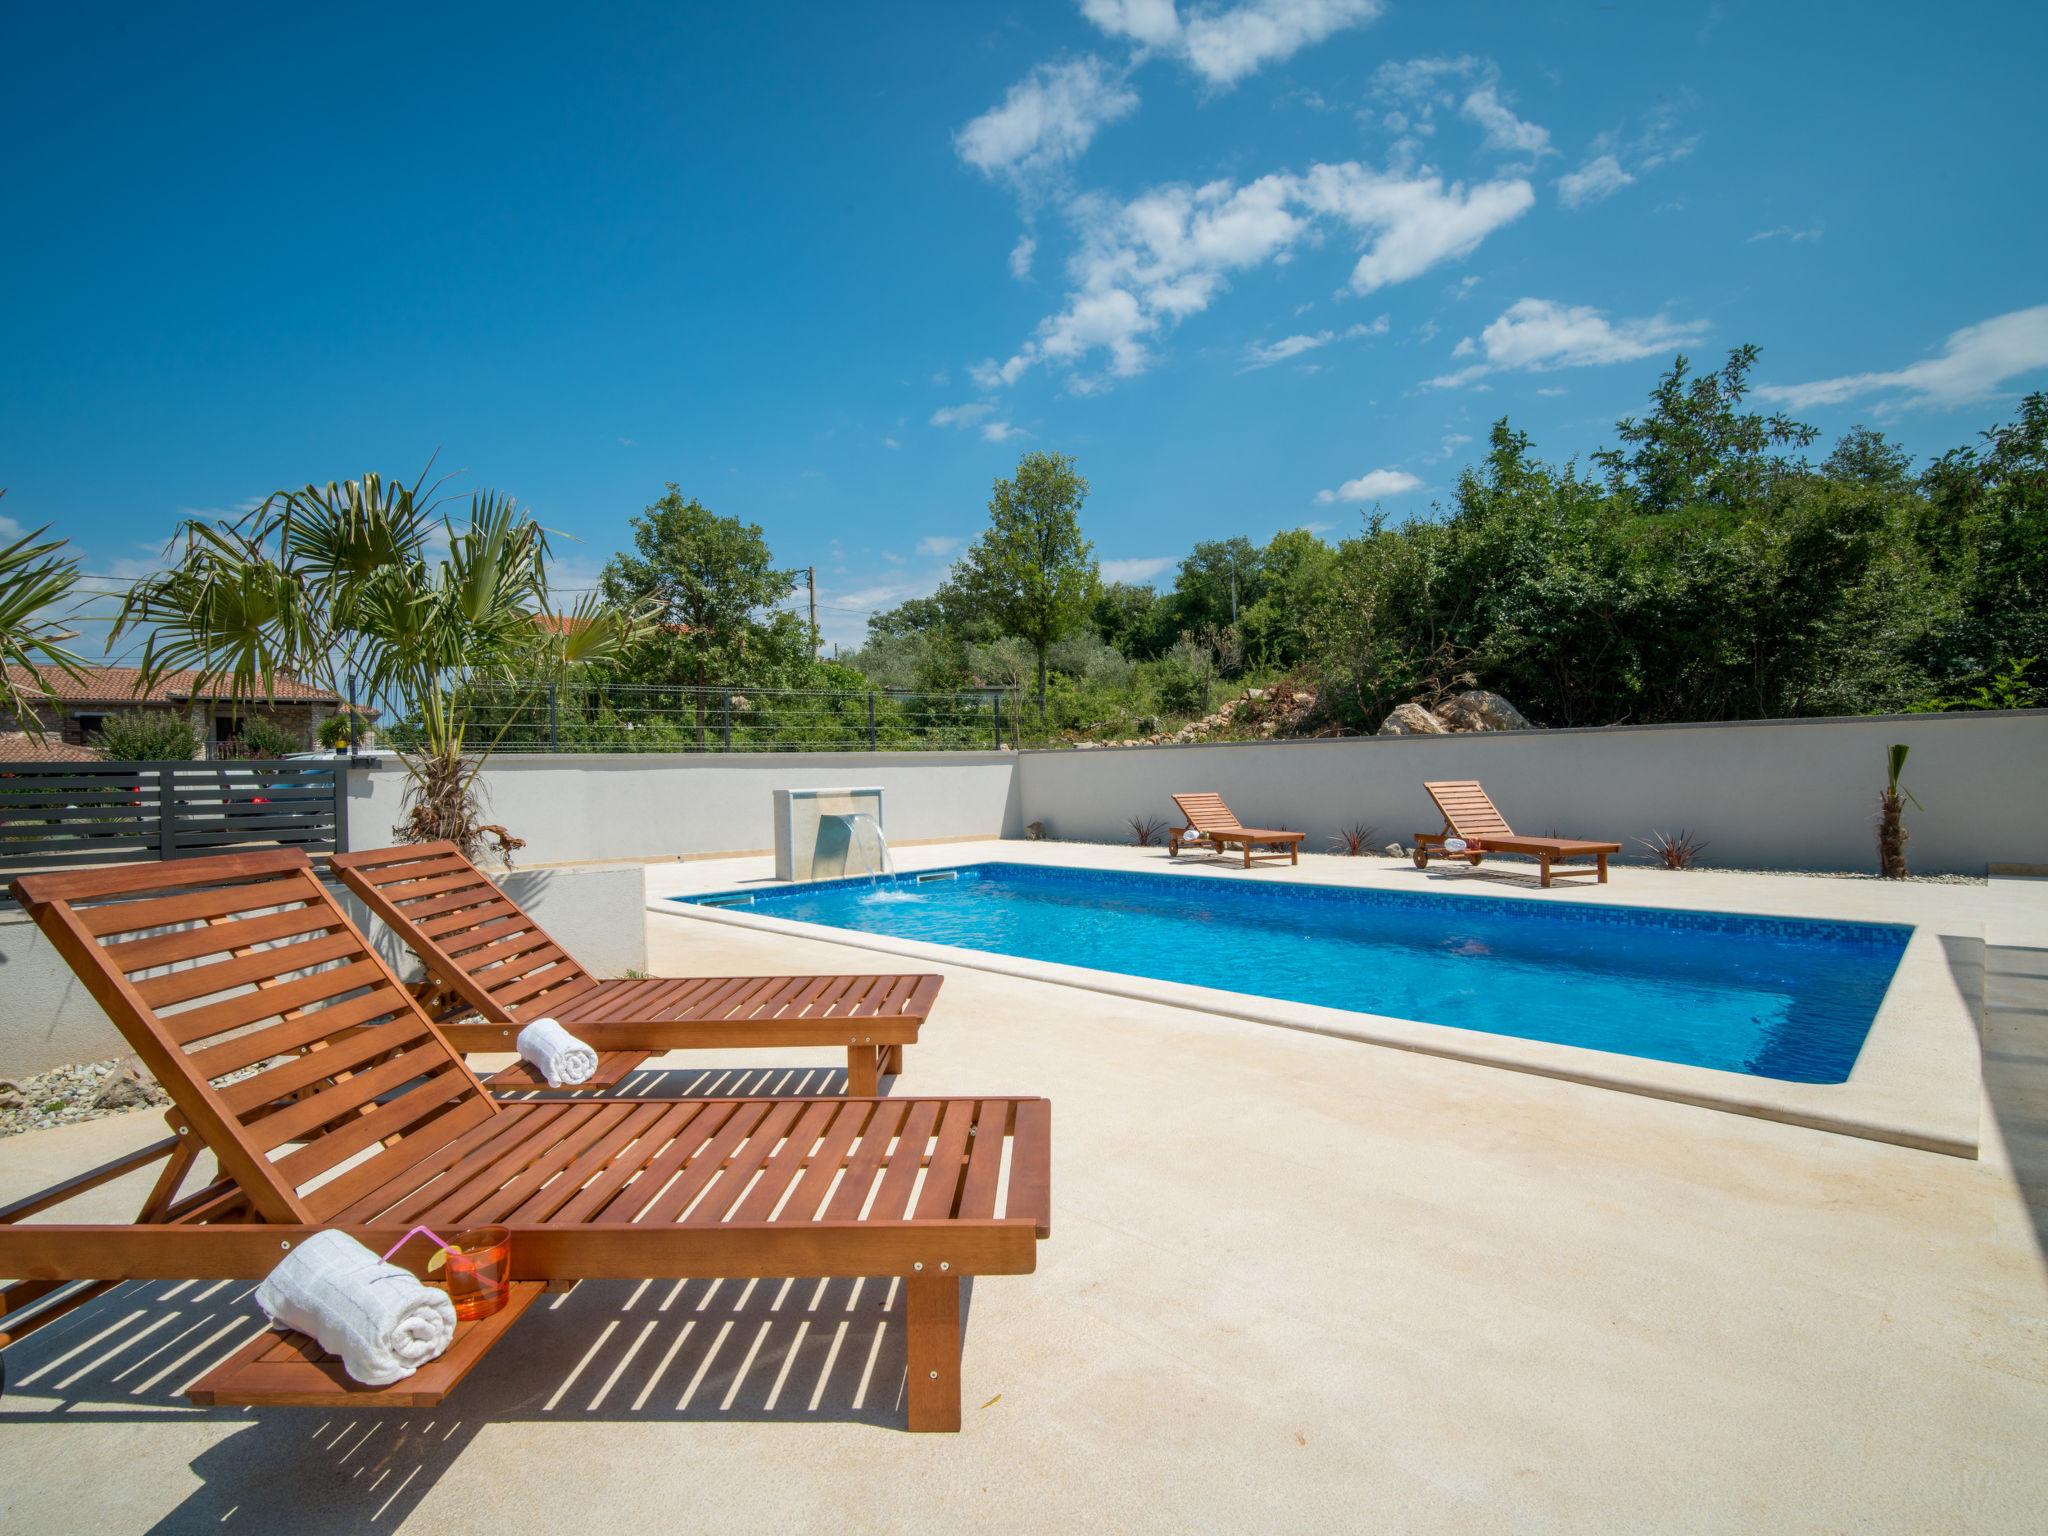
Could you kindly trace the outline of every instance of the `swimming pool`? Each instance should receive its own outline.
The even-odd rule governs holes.
[[[1464,895],[1429,894],[1185,875],[1145,874],[990,862],[942,870],[672,898],[679,902],[734,907],[759,915],[1114,972],[1800,1083],[1841,1083],[1849,1076],[1910,935],[1909,927]]]

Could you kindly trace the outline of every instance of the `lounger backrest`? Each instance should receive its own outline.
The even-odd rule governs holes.
[[[259,1212],[268,1220],[318,1221],[498,1110],[473,1074],[347,917],[297,848],[25,876],[14,882],[14,893]]]
[[[342,880],[420,959],[433,977],[485,1020],[498,1023],[524,1023],[545,1016],[597,982],[516,903],[448,841],[334,855],[330,863]]]
[[[1236,830],[1242,825],[1225,804],[1219,794],[1211,792],[1173,794],[1172,798],[1186,817],[1189,826],[1201,832],[1227,832]]]
[[[1513,832],[1477,781],[1439,781],[1426,783],[1425,788],[1441,810],[1447,823],[1457,835],[1470,839],[1484,839],[1488,837],[1513,837]]]

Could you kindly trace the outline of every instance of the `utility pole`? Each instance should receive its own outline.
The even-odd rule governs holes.
[[[820,647],[820,640],[817,616],[816,569],[813,565],[806,568],[809,602],[809,620],[814,661],[817,657]]]

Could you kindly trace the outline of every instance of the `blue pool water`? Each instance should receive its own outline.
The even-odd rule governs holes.
[[[1133,975],[1183,981],[1262,996],[1804,1083],[1846,1081],[1911,932],[1907,927],[1212,878],[986,863],[945,871],[813,883],[748,894],[729,892],[676,900],[742,907],[756,914]]]

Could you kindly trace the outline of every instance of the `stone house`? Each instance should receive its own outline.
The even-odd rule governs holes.
[[[145,693],[139,692],[139,668],[90,665],[76,678],[50,666],[41,670],[47,693],[37,709],[46,734],[40,745],[22,731],[18,720],[0,714],[0,760],[96,760],[89,740],[111,714],[171,712],[187,717],[201,745],[201,757],[230,753],[243,720],[257,715],[293,734],[302,750],[315,750],[321,722],[347,708],[334,694],[288,677],[278,677],[272,703],[243,708],[218,690],[196,688],[192,671],[166,672]],[[26,696],[38,691],[33,677],[20,667],[9,667],[10,677]]]

